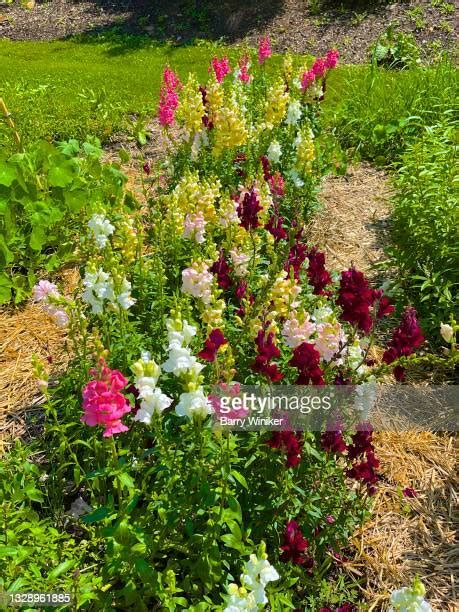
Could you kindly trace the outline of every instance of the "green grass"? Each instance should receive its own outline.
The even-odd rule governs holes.
[[[344,148],[351,149],[357,157],[370,160],[382,165],[386,165],[397,160],[407,146],[421,136],[425,127],[434,125],[443,120],[444,114],[457,109],[458,91],[458,72],[450,62],[445,59],[437,65],[427,68],[419,67],[401,71],[389,70],[367,66],[343,66],[332,72],[328,80],[327,95],[323,118],[324,123],[333,130]]]
[[[169,62],[183,77],[192,69],[200,76],[205,76],[209,59],[213,51],[209,45],[184,47],[156,46],[151,44],[123,45],[121,40],[110,40],[106,42],[96,42],[88,38],[86,42],[68,41],[40,42],[14,42],[6,40],[0,41],[0,93],[9,109],[25,142],[39,139],[58,140],[72,137],[83,139],[89,134],[96,135],[104,141],[114,132],[126,126],[126,115],[144,112],[153,112],[158,98],[158,93],[163,66]],[[5,132],[0,130],[0,141],[6,139]]]

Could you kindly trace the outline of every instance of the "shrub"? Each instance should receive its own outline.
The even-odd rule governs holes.
[[[35,284],[37,274],[41,268],[51,273],[64,263],[75,257],[75,240],[91,214],[102,207],[111,209],[121,204],[124,198],[123,189],[126,179],[117,166],[101,162],[102,150],[97,139],[80,144],[75,139],[54,145],[42,141],[28,147],[26,152],[0,158],[0,263],[3,269],[0,275],[0,303],[6,303],[14,296],[15,303],[19,303],[29,295],[30,288]]]
[[[459,264],[459,209],[457,205],[458,189],[457,164],[457,133],[458,123],[447,113],[442,122],[432,127],[426,127],[416,142],[408,145],[400,161],[400,166],[394,178],[397,193],[394,199],[393,222],[393,237],[394,245],[390,253],[401,274],[401,282],[411,300],[417,305],[426,327],[437,337],[440,323],[448,321],[450,314],[458,311]]]

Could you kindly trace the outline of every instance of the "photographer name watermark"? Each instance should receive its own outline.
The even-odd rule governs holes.
[[[234,383],[214,386],[210,395],[213,408],[214,425],[225,429],[245,431],[268,430],[322,431],[326,428],[350,429],[365,421],[370,421],[375,429],[382,431],[404,431],[411,430],[458,431],[459,395],[459,386],[435,386],[413,387],[406,385],[380,385],[371,383],[343,386],[303,386],[289,385],[267,386],[247,386]]]

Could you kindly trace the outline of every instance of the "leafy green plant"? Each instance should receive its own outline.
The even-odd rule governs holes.
[[[384,33],[370,49],[371,60],[379,66],[384,66],[391,69],[405,69],[416,64],[420,63],[420,53],[419,48],[413,35],[408,33],[400,32],[396,32],[394,26],[390,25]]]
[[[126,178],[116,165],[101,163],[102,151],[97,138],[81,144],[74,139],[54,145],[43,141],[29,147],[26,152],[0,157],[0,263],[2,270],[0,274],[0,303],[7,303],[12,297],[17,304],[26,297],[36,280],[36,276],[40,269],[52,272],[73,257],[79,231],[90,213],[98,209],[119,205],[123,198],[123,188]]]
[[[400,166],[394,180],[397,193],[394,199],[393,222],[392,231],[394,246],[390,251],[393,261],[401,271],[401,282],[411,300],[415,302],[424,321],[424,327],[431,329],[437,338],[440,322],[448,320],[450,313],[456,312],[459,307],[458,295],[459,281],[459,209],[457,205],[459,180],[457,172],[458,166],[457,134],[458,122],[448,113],[442,122],[432,127],[425,128],[418,141],[408,146],[400,161]]]

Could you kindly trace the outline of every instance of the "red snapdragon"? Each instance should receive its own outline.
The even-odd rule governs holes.
[[[205,348],[198,353],[198,358],[211,362],[215,361],[217,353],[220,347],[228,343],[228,340],[224,336],[221,330],[218,328],[211,331],[208,337],[205,341]]]
[[[320,354],[312,344],[304,342],[294,349],[292,358],[290,359],[289,364],[299,369],[299,375],[296,381],[296,384],[305,385],[311,384],[316,385],[324,385],[325,382],[323,377],[324,373],[320,366]]]
[[[286,525],[283,538],[283,543],[280,548],[281,548],[282,552],[280,556],[281,561],[286,562],[291,562],[297,565],[303,565],[307,560],[305,553],[310,543],[305,539],[299,526],[296,521],[290,520]]]
[[[407,307],[403,314],[399,326],[394,330],[392,338],[386,350],[383,355],[383,361],[389,365],[401,357],[405,357],[411,355],[415,349],[419,347],[424,341],[424,336],[417,320],[417,315],[416,310],[412,307]],[[394,376],[399,381],[403,381],[405,377],[405,369],[401,366],[394,367]]]

